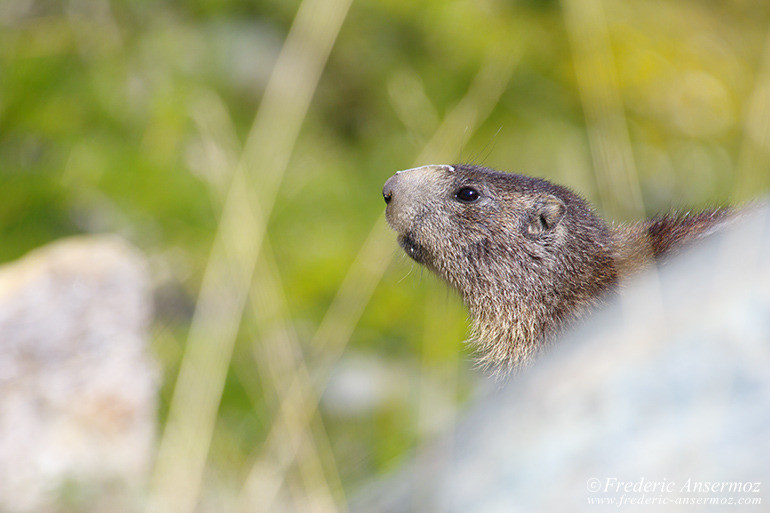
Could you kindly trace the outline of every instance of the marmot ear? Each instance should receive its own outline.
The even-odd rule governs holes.
[[[560,221],[563,217],[566,211],[566,205],[558,198],[552,195],[548,195],[540,198],[536,201],[531,211],[527,227],[527,232],[532,235],[538,235],[553,229]]]

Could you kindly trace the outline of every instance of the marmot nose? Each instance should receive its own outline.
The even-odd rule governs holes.
[[[394,175],[386,181],[383,187],[382,194],[386,204],[390,203],[392,199],[394,190],[394,183],[396,176]]]

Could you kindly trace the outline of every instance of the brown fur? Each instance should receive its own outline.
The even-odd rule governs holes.
[[[427,166],[397,173],[386,182],[383,193],[388,204],[386,214],[389,224],[399,235],[399,242],[409,256],[428,267],[460,293],[474,320],[470,341],[478,347],[480,364],[504,374],[527,363],[563,327],[583,315],[623,278],[685,243],[706,234],[729,216],[728,210],[713,210],[692,215],[665,216],[611,229],[580,196],[565,188],[540,179],[467,165]],[[461,201],[462,191],[470,188],[479,194],[474,201]]]

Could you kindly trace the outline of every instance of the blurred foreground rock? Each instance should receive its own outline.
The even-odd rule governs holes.
[[[151,304],[148,277],[143,258],[126,243],[114,237],[82,237],[54,243],[0,268],[0,512],[52,511],[123,511],[143,484],[150,465],[155,436],[157,381],[156,369],[147,348]]]
[[[618,300],[558,343],[550,353],[502,388],[485,394],[451,436],[422,453],[411,467],[361,493],[350,509],[355,512],[533,512],[618,511],[766,511],[770,504],[770,209],[765,208],[653,272],[630,284]]]

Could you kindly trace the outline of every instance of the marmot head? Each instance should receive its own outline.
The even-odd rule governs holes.
[[[398,233],[399,243],[410,257],[429,268],[460,292],[474,319],[474,340],[482,349],[482,363],[514,367],[523,362],[557,326],[577,314],[616,279],[609,230],[583,199],[567,189],[544,180],[467,165],[432,165],[398,172],[386,182],[383,189],[388,224]]]

